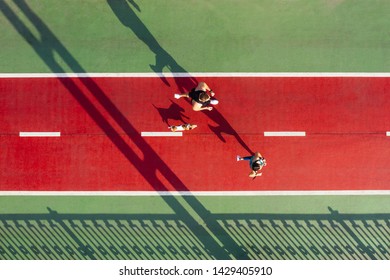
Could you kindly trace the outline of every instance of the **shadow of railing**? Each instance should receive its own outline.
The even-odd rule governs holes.
[[[163,48],[155,37],[140,19],[134,9],[140,12],[141,10],[139,6],[132,0],[107,0],[108,5],[118,19],[120,23],[130,29],[133,34],[148,47],[151,52],[155,55],[155,65],[150,65],[150,67],[161,79],[165,85],[170,86],[169,82],[164,76],[163,70],[167,69],[174,74],[174,79],[176,86],[181,93],[187,92],[196,86],[199,81],[189,73]],[[204,111],[203,112],[206,116],[215,123],[215,126],[209,125],[210,130],[223,142],[226,142],[224,134],[233,136],[236,140],[249,154],[253,154],[253,152],[229,122],[217,108],[214,108],[212,112]],[[188,76],[185,78],[180,76]],[[182,75],[177,75],[178,72]],[[191,104],[189,100],[186,101]]]
[[[175,214],[72,214],[58,213],[49,208],[49,214],[0,214],[0,259],[5,260],[21,259],[80,260],[88,259],[99,260],[118,260],[123,259],[146,260],[203,260],[216,259],[220,258],[205,246],[195,228],[191,228],[181,217]],[[210,214],[210,218],[217,221],[225,231],[246,254],[250,259],[279,260],[356,260],[377,259],[386,260],[390,259],[390,214],[341,214],[330,209],[330,214]]]
[[[189,192],[189,190],[180,179],[159,156],[157,152],[141,137],[139,133],[96,82],[86,74],[81,78],[57,78],[60,82],[110,140],[124,157],[132,164],[154,190],[166,192],[170,189]],[[64,64],[75,73],[87,73],[84,69],[42,20],[29,6],[24,0],[14,0],[15,6],[30,23],[26,25],[6,2],[0,0],[0,11],[25,41],[32,47],[35,52],[53,73],[65,73]],[[246,253],[226,234],[220,224],[210,219],[209,212],[195,197],[189,195],[182,197],[186,204],[174,197],[166,196],[162,197],[165,202],[176,214],[191,232],[196,232],[201,243],[211,251],[213,256],[219,259],[225,259],[238,258],[247,259]],[[116,129],[104,116],[95,104],[91,101],[89,96],[92,96],[95,102],[99,103],[120,128]],[[188,206],[203,220],[208,220],[208,227],[206,228],[195,220],[192,214],[187,210]],[[132,141],[142,153],[141,157],[129,146],[128,141]],[[93,258],[87,247],[80,247],[82,252]],[[164,183],[158,176],[159,172],[169,183]],[[34,34],[38,32],[38,37]]]
[[[367,215],[343,215],[332,212],[328,215],[302,215],[244,214],[211,214],[195,196],[187,195],[180,200],[172,196],[162,196],[163,200],[173,211],[172,215],[114,214],[71,214],[57,213],[49,209],[49,214],[0,214],[0,259],[261,259],[323,259],[340,258],[363,259],[387,259],[389,255],[389,214]],[[63,78],[58,79],[122,154],[138,171],[156,191],[167,191],[172,188],[178,191],[189,191],[180,179],[147,143],[94,80],[87,76],[78,79],[82,86],[73,79]],[[17,0],[12,8],[5,1],[0,1],[0,10],[19,34],[32,48],[53,73],[65,73],[64,64],[75,73],[87,73],[84,69],[47,26],[23,0]],[[245,145],[219,112],[213,111],[215,122],[228,129],[244,147]],[[116,130],[88,97],[92,96],[119,126],[121,131]],[[139,157],[128,144],[129,139],[143,152],[143,158]],[[177,78],[177,84],[185,87],[192,82],[191,78],[187,79]],[[30,23],[26,25],[14,11],[16,7]],[[168,183],[163,183],[156,174],[161,174]],[[163,65],[159,59],[156,65]],[[227,129],[220,128],[219,133]]]

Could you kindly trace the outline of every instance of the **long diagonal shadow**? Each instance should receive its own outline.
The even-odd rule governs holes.
[[[77,85],[73,79],[58,78],[61,83],[78,102],[118,149],[134,166],[153,188],[157,191],[168,191],[168,189],[156,174],[158,170],[176,190],[189,191],[178,177],[145,141],[131,124],[122,114],[93,79],[86,77],[79,79],[88,90],[110,115],[127,135],[145,155],[143,160],[130,148],[121,134],[116,131],[87,97],[82,88]],[[40,34],[40,41],[4,1],[0,1],[0,10],[20,35],[24,38],[53,73],[65,73],[64,69],[54,58],[55,52],[74,73],[87,73],[83,68],[43,21],[34,13],[24,0],[13,1]],[[231,255],[238,259],[248,259],[248,255],[234,241],[217,221],[211,218],[209,211],[192,195],[182,197],[201,219],[205,221],[206,227],[200,224],[174,196],[162,196],[164,200],[173,210],[200,239],[204,246],[210,250],[216,259],[230,259]]]
[[[155,55],[155,65],[149,65],[152,70],[157,74],[158,74],[165,84],[169,85],[168,81],[164,78],[163,73],[163,68],[168,68],[172,72],[186,72],[175,60],[159,43],[144,24],[130,6],[134,6],[140,12],[140,8],[134,1],[118,0],[107,0],[108,4],[121,23],[125,26],[131,29],[138,39],[142,41]],[[195,83],[195,79],[191,78],[186,84]],[[182,90],[186,86],[180,82],[179,85]]]
[[[162,79],[165,84],[169,84],[162,73],[164,68],[168,68],[170,72],[175,74],[180,73],[184,76],[189,77],[185,79],[178,75],[174,75],[175,82],[180,92],[186,92],[197,85],[196,78],[193,77],[181,66],[177,62],[160,44],[140,19],[131,7],[134,6],[139,12],[140,10],[139,6],[134,1],[118,0],[107,0],[107,2],[114,13],[122,24],[132,30],[133,33],[155,54],[156,60],[155,66],[150,65],[152,70]],[[217,127],[209,126],[211,131],[216,134],[221,141],[226,142],[222,135],[223,134],[233,135],[237,141],[249,154],[253,154],[253,152],[246,144],[236,131],[217,109],[215,109],[211,112],[203,112],[213,121],[217,124]]]

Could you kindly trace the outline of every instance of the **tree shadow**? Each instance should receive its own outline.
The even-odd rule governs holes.
[[[157,110],[161,117],[163,122],[170,126],[171,124],[169,120],[179,121],[182,123],[187,123],[187,122],[184,118],[188,120],[190,118],[184,114],[184,110],[185,111],[182,107],[170,100],[171,101],[171,105],[167,108],[157,107],[153,105],[156,110]]]
[[[67,90],[101,129],[123,155],[138,171],[155,190],[167,192],[169,188],[157,177],[157,173],[162,174],[173,188],[178,191],[189,191],[182,181],[166,164],[146,141],[142,138],[138,132],[108,97],[95,80],[86,75],[79,78],[68,78],[58,77],[58,79]],[[60,65],[64,62],[74,73],[87,73],[84,69],[37,14],[30,8],[24,0],[15,1],[16,6],[30,22],[34,29],[34,33],[4,1],[0,1],[0,10],[19,34],[32,48],[53,73],[65,73],[65,69]],[[215,259],[231,259],[232,257],[240,259],[248,259],[247,255],[224,230],[218,222],[210,219],[209,212],[194,196],[184,196],[183,198],[199,217],[208,221],[207,228],[198,222],[174,196],[163,196],[164,200],[184,223],[191,232],[195,232],[201,242],[212,254]],[[110,124],[95,105],[90,100],[86,95],[92,95],[95,99],[110,115],[120,127],[120,132]],[[143,153],[143,157],[138,156],[127,143],[129,138]],[[78,86],[75,80],[81,81],[85,88]],[[54,53],[58,54],[57,58],[63,61],[57,62]],[[35,29],[39,36],[34,36]],[[153,40],[146,35],[147,40]]]

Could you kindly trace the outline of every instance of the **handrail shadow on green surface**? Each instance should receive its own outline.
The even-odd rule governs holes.
[[[163,199],[173,210],[175,214],[169,215],[89,214],[60,214],[52,210],[47,214],[0,214],[0,259],[115,259],[119,258],[142,259],[253,259],[262,258],[281,259],[318,258],[389,259],[389,214],[338,214],[333,211],[326,215],[230,214],[212,214],[193,196],[182,197],[205,223],[200,223],[186,210],[176,198],[167,196]],[[187,190],[181,181],[158,156],[156,152],[141,138],[130,123],[120,112],[95,81],[90,78],[79,79],[88,90],[110,114],[126,133],[144,153],[145,160],[141,160],[131,149],[121,135],[116,131],[87,98],[84,91],[71,79],[59,79],[61,82],[121,152],[139,171],[157,191],[166,191],[167,187],[156,176],[155,171],[159,170],[172,186],[179,190]],[[4,1],[0,1],[0,10],[23,38],[28,42],[37,54],[53,73],[64,73],[64,69],[54,56],[56,52],[66,65],[75,73],[86,73],[84,69],[39,17],[29,7],[24,0],[13,1],[40,34],[39,40],[27,25],[25,25]],[[215,110],[213,119],[223,127],[232,129],[225,119]],[[177,78],[176,82],[184,88],[193,83],[192,80]],[[155,62],[159,67],[172,58],[166,57]],[[166,55],[157,48],[160,55]]]
[[[169,187],[165,185],[157,176],[157,171],[164,176],[172,187],[179,191],[189,191],[180,179],[159,156],[157,152],[142,138],[134,127],[107,96],[94,79],[87,77],[78,79],[86,88],[87,92],[72,79],[57,78],[62,84],[102,130],[118,149],[156,191],[168,191]],[[65,73],[65,70],[55,58],[55,52],[74,73],[87,73],[84,69],[37,14],[32,10],[24,0],[13,1],[16,6],[30,22],[40,36],[35,36],[30,27],[26,25],[10,7],[6,2],[0,0],[0,10],[20,35],[24,38],[53,73]],[[192,232],[197,232],[199,240],[210,250],[215,258],[222,259],[229,259],[233,258],[248,259],[247,255],[233,240],[216,221],[210,219],[208,210],[193,196],[185,196],[184,199],[197,214],[204,220],[208,220],[208,229],[198,223],[180,202],[175,197],[163,196],[164,200]],[[99,111],[97,107],[88,99],[87,94],[91,94],[96,100],[110,115],[125,133],[125,136],[114,128]],[[144,158],[139,157],[128,144],[126,136],[142,151]]]
[[[214,254],[201,239],[202,230],[197,232],[198,227],[190,227],[180,214],[73,214],[59,213],[49,208],[47,214],[0,214],[0,259],[87,259],[112,260],[121,259],[196,260],[217,259],[221,256]],[[240,213],[210,214],[210,219],[218,222],[224,230],[221,234],[228,234],[247,255],[249,259],[289,260],[344,259],[358,260],[363,259],[390,259],[390,213],[362,214],[341,214],[329,208],[330,214],[294,214]],[[209,227],[208,220],[204,226]]]

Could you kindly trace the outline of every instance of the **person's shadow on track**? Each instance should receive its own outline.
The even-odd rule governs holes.
[[[133,165],[155,191],[169,192],[169,185],[180,191],[189,191],[187,187],[163,160],[153,148],[139,133],[132,123],[123,114],[100,86],[93,78],[86,76],[73,79],[58,77],[58,80],[91,118],[123,156]],[[30,44],[31,48],[53,73],[66,73],[62,63],[68,67],[75,73],[87,73],[85,69],[34,10],[28,5],[27,1],[13,1],[15,7],[11,8],[5,1],[0,1],[0,12],[26,42]],[[192,207],[203,221],[207,221],[207,225],[200,224],[190,211],[184,206],[182,201],[171,195],[162,196],[162,198],[185,224],[192,233],[199,237],[201,243],[210,250],[216,259],[229,259],[233,257],[237,259],[249,259],[248,253],[244,251],[216,220],[210,218],[210,211],[195,197],[190,195],[183,197],[187,204]],[[104,109],[115,124],[111,123],[101,111]],[[142,157],[134,151],[133,145],[142,152]],[[17,12],[21,13],[23,20],[18,16]],[[166,179],[161,179],[158,174]]]
[[[182,67],[175,60],[159,43],[150,31],[140,19],[132,7],[140,12],[141,10],[134,0],[107,0],[108,4],[120,22],[125,26],[132,30],[132,31],[155,55],[155,65],[150,65],[150,67],[162,80],[169,87],[169,82],[163,75],[163,69],[166,68],[173,73],[183,73],[183,77],[174,76],[175,83],[181,93],[188,92],[198,84],[198,81],[193,77]],[[248,152],[252,154],[252,150],[248,147],[236,131],[215,107],[213,111],[204,113],[213,121],[218,125],[214,127],[209,125],[210,129],[222,142],[226,142],[222,135],[222,134],[226,134],[234,136],[240,145]]]
[[[209,118],[214,121],[217,125],[217,126],[208,125],[210,129],[222,142],[226,143],[226,141],[222,134],[232,135],[237,141],[248,153],[252,154],[254,153],[244,141],[241,137],[225,118],[223,116],[219,111],[214,108],[211,112],[208,113]]]
[[[149,64],[150,68],[157,74],[158,74],[164,83],[169,87],[169,82],[163,75],[163,69],[166,68],[173,73],[179,72],[184,74],[186,70],[180,66],[170,54],[163,48],[137,15],[131,6],[132,6],[139,11],[141,11],[140,7],[132,0],[107,0],[108,4],[120,22],[125,26],[131,29],[136,36],[155,54],[155,65]],[[189,89],[187,84],[180,81],[176,81],[179,89],[185,91]],[[194,86],[197,82],[193,78],[190,87]]]
[[[163,122],[170,126],[172,125],[169,120],[180,121],[181,123],[185,123],[187,122],[184,118],[188,120],[190,118],[184,114],[184,110],[185,111],[182,107],[170,100],[171,104],[168,108],[158,107],[154,105],[153,105],[156,110],[157,110],[161,117]]]

